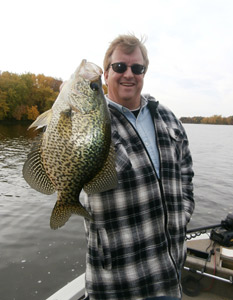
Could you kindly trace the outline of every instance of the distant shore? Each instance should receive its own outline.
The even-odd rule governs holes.
[[[225,117],[220,116],[222,115],[213,115],[215,116],[207,117],[196,116],[192,117],[181,117],[180,120],[182,123],[199,124],[205,124],[222,125],[233,125],[233,116]]]
[[[222,125],[233,125],[233,116],[226,117],[218,116],[213,116],[211,117],[182,117],[179,119],[182,123],[187,124],[203,124]],[[0,124],[7,125],[13,125],[22,124],[29,125],[34,121],[32,120],[25,120],[7,119],[3,119],[5,120],[0,120]]]

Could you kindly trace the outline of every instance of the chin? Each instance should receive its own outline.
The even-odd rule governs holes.
[[[132,99],[137,97],[136,96],[134,93],[125,93],[121,95],[119,95],[122,100],[127,100],[127,101]]]

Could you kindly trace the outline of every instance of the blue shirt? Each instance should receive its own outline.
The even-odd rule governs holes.
[[[142,96],[141,97],[141,105],[139,113],[137,117],[136,117],[132,111],[125,107],[119,104],[112,101],[108,98],[106,97],[107,101],[117,108],[120,112],[124,114],[125,116],[134,127],[138,133],[142,140],[149,154],[155,169],[158,177],[160,177],[160,164],[159,155],[155,133],[154,123],[151,116],[148,106],[147,107],[148,102],[146,98]]]

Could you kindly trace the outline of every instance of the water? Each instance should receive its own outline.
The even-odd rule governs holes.
[[[225,218],[228,213],[233,211],[233,126],[221,125],[217,125],[185,124],[184,126],[188,135],[190,143],[190,148],[192,153],[195,173],[194,184],[196,207],[189,227],[192,228],[220,223],[219,221]]]
[[[42,300],[47,298],[58,289],[85,271],[85,261],[86,243],[82,218],[74,215],[65,226],[55,231],[51,230],[49,226],[49,220],[51,212],[56,200],[56,195],[46,196],[31,189],[24,180],[22,176],[22,167],[30,148],[31,140],[35,134],[26,130],[26,126],[16,125],[0,126],[0,252],[0,300],[22,300],[29,299]],[[189,139],[194,162],[195,177],[194,182],[195,189],[196,209],[190,224],[190,228],[219,223],[229,212],[233,212],[233,178],[232,174],[233,160],[233,126],[197,125],[185,124]]]
[[[56,195],[46,196],[31,189],[24,180],[22,176],[22,167],[30,147],[29,145],[34,134],[26,131],[26,126],[4,126],[0,125],[0,300],[6,300],[45,299],[59,288],[85,271],[85,258],[86,244],[84,232],[83,220],[78,217],[72,217],[66,226],[56,231],[51,230],[49,226],[49,221],[51,212],[56,200]]]

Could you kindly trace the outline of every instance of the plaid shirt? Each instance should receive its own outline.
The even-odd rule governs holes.
[[[94,222],[85,221],[88,244],[86,267],[86,289],[91,299],[108,300],[126,299],[139,300],[149,297],[158,296],[166,296],[181,297],[181,288],[179,278],[179,274],[185,259],[186,251],[184,242],[187,222],[189,221],[194,208],[192,177],[193,177],[192,162],[186,134],[182,125],[171,111],[156,102],[154,98],[147,95],[148,105],[154,121],[157,141],[160,158],[160,180],[158,178],[145,146],[130,122],[114,107],[109,105],[112,121],[112,139],[117,154],[116,165],[118,176],[118,188],[101,193],[90,195],[85,199],[85,206],[93,216]]]

